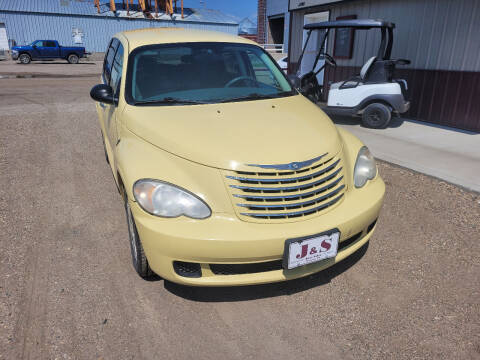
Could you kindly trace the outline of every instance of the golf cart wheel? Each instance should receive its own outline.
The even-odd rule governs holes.
[[[79,58],[78,56],[74,54],[70,54],[67,59],[70,64],[78,64],[79,62]]]
[[[25,65],[30,63],[31,61],[31,57],[27,54],[22,54],[19,56],[19,60],[21,64],[25,64]]]
[[[123,191],[124,204],[126,215],[128,228],[130,247],[131,251],[132,261],[134,268],[140,277],[144,279],[148,279],[152,278],[154,274],[150,268],[142,245],[139,236],[129,202],[125,191]]]
[[[391,119],[391,112],[390,108],[385,105],[381,103],[372,103],[365,108],[362,117],[362,123],[365,127],[379,129],[387,127]]]

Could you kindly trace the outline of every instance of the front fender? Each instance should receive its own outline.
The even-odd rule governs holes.
[[[121,140],[115,148],[115,153],[117,172],[116,177],[120,177],[130,201],[134,201],[133,186],[137,180],[146,178],[162,180],[183,188],[193,193],[205,201],[214,213],[234,213],[226,190],[224,182],[219,169],[208,167],[174,155],[155,146],[140,138],[128,130],[123,128]]]

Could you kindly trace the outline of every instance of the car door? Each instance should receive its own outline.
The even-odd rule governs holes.
[[[50,49],[51,49],[48,45],[48,41],[44,41],[41,41],[36,44],[37,46],[36,48],[39,54],[39,58],[49,58],[50,56]]]
[[[39,59],[43,57],[44,41],[40,41],[42,40],[38,41],[37,41],[32,44],[32,58],[37,59]]]
[[[104,83],[112,87],[114,91],[115,97],[119,96],[123,64],[124,49],[123,46],[118,39],[114,38],[112,41],[105,59],[105,66],[103,79]],[[117,110],[118,106],[114,104],[102,104],[103,110],[104,131],[106,146],[107,144],[107,152],[109,152],[110,163],[113,169],[115,166],[115,160],[113,155],[118,141],[118,137],[116,119]]]
[[[58,48],[55,41],[45,41],[44,44],[44,57],[47,58],[54,58],[58,56]]]

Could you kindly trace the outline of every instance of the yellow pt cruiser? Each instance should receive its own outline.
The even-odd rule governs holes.
[[[215,286],[256,284],[288,280],[312,274],[339,262],[362,247],[372,235],[383,201],[385,186],[377,171],[375,161],[366,147],[350,133],[337,127],[319,108],[296,91],[271,56],[255,43],[246,39],[221,33],[162,28],[122,32],[113,37],[106,52],[101,83],[91,89],[91,97],[96,101],[106,155],[118,187],[124,198],[133,265],[140,276],[146,278],[155,273],[168,280],[182,284]]]

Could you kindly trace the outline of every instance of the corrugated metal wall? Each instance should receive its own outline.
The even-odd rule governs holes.
[[[303,33],[303,18],[305,13],[330,10],[330,20],[335,20],[338,16],[355,15],[359,18],[383,19],[395,23],[392,58],[405,58],[412,61],[411,65],[398,67],[397,76],[408,80],[412,106],[407,116],[434,123],[476,131],[480,131],[480,62],[480,0],[358,0],[339,3],[296,11],[292,13],[290,48],[290,57],[295,67],[301,52]],[[353,59],[337,59],[338,69],[327,68],[325,83],[343,80],[356,73],[369,57],[376,55],[380,42],[380,31],[355,31]],[[333,54],[333,33],[329,38],[329,53]]]
[[[290,13],[291,25],[290,23],[289,50],[289,59],[292,64],[296,64],[300,56],[302,50],[303,40],[303,36],[304,16],[307,11],[295,11]]]
[[[83,41],[87,51],[96,52],[103,52],[105,49],[110,38],[116,33],[122,31],[148,27],[180,27],[194,29],[217,31],[224,32],[236,35],[238,31],[238,25],[234,24],[223,24],[192,22],[183,21],[181,22],[137,19],[133,20],[123,18],[101,17],[69,15],[60,15],[6,12],[0,10],[0,22],[6,24],[7,35],[9,39],[13,39],[19,44],[24,44],[29,43],[37,39],[56,39],[63,45],[73,45],[72,28],[77,28],[82,30],[84,34]]]
[[[480,71],[480,0],[359,0],[297,11],[293,12],[292,27],[292,42],[291,53],[292,59],[298,59],[301,50],[302,40],[303,14],[310,12],[315,12],[323,10],[330,10],[330,19],[335,20],[338,16],[355,15],[359,18],[383,19],[396,23],[394,34],[393,58],[406,58],[412,60],[411,68],[419,69],[469,71]],[[352,60],[337,60],[338,64],[342,66],[361,66],[370,57],[376,55],[380,40],[380,31],[355,31],[354,56]],[[333,54],[333,35],[330,36],[329,52]]]
[[[406,58],[412,60],[411,68],[419,69],[469,71],[480,71],[480,1],[476,0],[404,0],[400,1],[390,0],[374,1],[356,1],[333,7],[331,13],[332,20],[339,16],[354,14],[361,18],[385,19],[395,23],[394,37],[393,58]],[[352,61],[341,61],[341,65],[352,66],[361,66],[371,56],[375,55],[380,39],[379,31],[357,31],[354,51],[356,55]],[[333,53],[333,41],[329,47]]]

